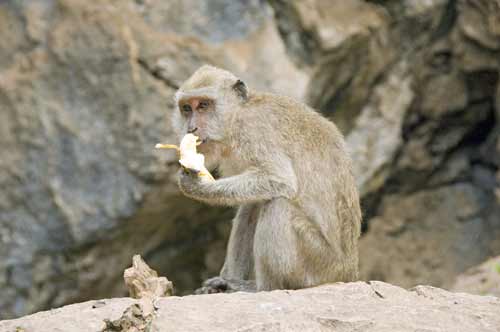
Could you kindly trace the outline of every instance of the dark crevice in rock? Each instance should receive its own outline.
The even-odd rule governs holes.
[[[140,67],[142,68],[154,78],[162,83],[169,88],[176,90],[179,88],[179,85],[174,82],[170,79],[169,80],[168,75],[164,75],[162,72],[162,69],[156,66],[151,66],[145,59],[139,58],[136,60]]]
[[[406,145],[399,150],[392,166],[391,176],[387,179],[385,184],[379,191],[365,195],[362,199],[362,204],[364,215],[364,220],[368,220],[377,215],[379,206],[384,196],[398,193],[407,195],[422,191],[434,190],[441,187],[455,185],[461,183],[468,183],[480,186],[483,181],[474,177],[473,170],[474,164],[480,164],[489,168],[491,172],[489,178],[494,180],[494,173],[497,169],[494,164],[490,163],[480,155],[480,147],[485,144],[496,128],[497,122],[493,98],[498,81],[498,73],[490,70],[466,74],[466,82],[469,99],[469,103],[464,111],[445,113],[438,119],[432,119],[415,110],[408,112],[401,131]],[[428,137],[425,148],[435,160],[435,164],[429,170],[417,170],[400,168],[397,162],[408,149],[406,146],[413,140],[421,137]],[[465,155],[470,165],[466,174],[458,175],[452,179],[435,180],[444,169],[446,165],[454,162],[451,156]],[[363,225],[363,232],[368,231],[369,225],[367,221]],[[457,142],[446,138],[455,136],[461,137]]]
[[[376,290],[372,282],[370,281],[366,281],[367,284],[370,285],[371,288],[376,296],[382,299],[386,299],[385,298],[378,290]]]
[[[465,77],[465,81],[467,86],[469,102],[476,103],[482,101],[486,99],[491,100],[494,98],[499,77],[498,71],[486,70],[483,70],[474,72],[467,73]]]
[[[416,132],[417,128],[422,127],[428,120],[429,122],[429,118],[422,114],[418,112],[414,112],[410,111],[409,113],[408,111],[403,122],[402,129],[402,137],[405,142],[409,141],[412,137],[413,133]]]
[[[361,208],[363,217],[361,227],[361,236],[365,235],[369,230],[369,221],[372,217],[377,215],[378,208],[381,202],[381,196],[378,192],[376,193],[370,193],[361,198]]]
[[[469,147],[474,147],[474,149],[481,145],[486,141],[492,131],[494,130],[496,122],[495,111],[491,104],[487,103],[490,107],[485,113],[484,117],[471,129],[471,131],[464,136],[461,142],[457,145],[464,148]]]
[[[352,125],[355,118],[351,113],[355,112],[348,112],[350,114],[345,114],[347,111],[342,112],[341,103],[345,102],[346,97],[351,93],[351,84],[354,77],[350,77],[350,78],[338,86],[333,96],[332,96],[324,107],[321,107],[321,113],[328,117],[335,119],[335,123],[341,128],[344,129],[342,133],[347,134]]]
[[[431,37],[431,41],[435,41],[439,39],[447,37],[454,26],[457,18],[457,11],[456,4],[457,6],[456,0],[450,0],[446,5],[444,9],[443,14],[437,27]]]
[[[441,188],[454,186],[461,185],[470,185],[471,183],[470,179],[456,179],[452,180],[424,186],[426,187],[416,188],[414,191],[407,193],[412,195],[423,192],[427,192],[439,190]]]
[[[470,183],[470,179],[457,179],[432,185],[416,186],[413,189],[401,190],[402,185],[399,178],[389,178],[381,191],[369,193],[362,198],[363,217],[362,232],[363,234],[369,232],[370,228],[370,224],[368,221],[380,214],[380,206],[384,197],[398,194],[404,196],[426,191],[433,191],[443,187],[451,186]],[[387,235],[396,238],[407,230],[403,227],[395,231],[388,232]],[[420,174],[419,179],[429,177],[428,175]],[[418,181],[416,180],[412,183],[426,183],[422,180]],[[399,173],[400,177],[404,177],[404,173]]]
[[[493,57],[498,57],[498,50],[487,48],[482,42],[477,39],[473,38],[469,35],[465,34],[462,34],[461,37],[471,45],[467,45],[472,47],[478,49],[476,50],[480,50],[480,52]]]
[[[433,129],[427,146],[430,154],[434,156],[443,156],[445,157],[458,149],[463,149],[469,146],[476,146],[484,142],[493,128],[495,123],[494,112],[489,101],[476,104],[471,104],[468,108],[466,112],[452,114],[444,116],[437,125],[435,129]],[[447,139],[448,136],[455,134],[460,137],[459,140]]]
[[[313,31],[306,30],[298,14],[288,2],[283,0],[268,0],[268,2],[273,9],[274,14],[277,27],[279,32],[287,46],[287,52],[296,65],[300,67],[313,65],[317,59],[321,48],[318,42],[318,38]]]
[[[374,87],[385,79],[393,67],[399,63],[400,58],[390,54],[386,56],[382,63],[376,65],[375,69],[371,68],[372,64],[370,59],[380,56],[381,45],[373,46],[370,41],[379,37],[382,32],[373,30],[369,36],[355,35],[346,40],[342,48],[330,50],[328,53],[324,53],[320,63],[316,68],[308,88],[307,97],[308,103],[320,111],[324,115],[332,119],[344,135],[348,134],[354,126],[357,118],[361,113],[363,108],[374,92]],[[352,55],[346,52],[352,50]],[[343,66],[339,70],[339,64]]]

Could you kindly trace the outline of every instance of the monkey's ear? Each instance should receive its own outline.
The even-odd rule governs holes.
[[[247,101],[248,99],[248,91],[246,86],[244,82],[243,81],[238,79],[236,83],[232,86],[233,89],[242,100]]]

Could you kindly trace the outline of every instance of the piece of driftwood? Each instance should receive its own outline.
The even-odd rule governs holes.
[[[124,271],[124,280],[129,292],[130,297],[138,299],[138,302],[128,307],[118,319],[112,321],[108,319],[104,320],[105,326],[100,332],[153,332],[156,330],[151,327],[151,323],[155,316],[155,302],[157,298],[173,295],[173,284],[165,277],[158,277],[157,272],[150,268],[139,255],[134,255],[132,266]]]
[[[150,268],[139,255],[134,255],[132,267],[129,268],[124,271],[124,279],[129,291],[130,297],[138,299],[145,298],[154,299],[158,297],[173,296],[173,284],[165,277],[158,277],[157,272]]]

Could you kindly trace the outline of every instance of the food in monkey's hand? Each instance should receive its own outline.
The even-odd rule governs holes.
[[[186,169],[193,170],[197,172],[197,176],[205,180],[214,181],[213,177],[204,165],[204,155],[197,153],[196,146],[199,145],[198,141],[198,137],[192,134],[186,134],[181,141],[180,146],[169,144],[156,144],[155,148],[160,149],[175,149],[179,152],[180,156],[179,163]]]

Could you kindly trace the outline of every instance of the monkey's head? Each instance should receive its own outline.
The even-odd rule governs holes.
[[[229,132],[231,117],[236,114],[240,107],[248,98],[248,92],[245,84],[230,72],[208,65],[203,65],[189,79],[184,82],[175,95],[177,109],[174,113],[173,122],[174,128],[181,139],[186,133],[192,133],[199,137],[202,143],[198,148],[202,153],[207,154],[209,159],[217,158],[217,156],[210,156],[210,154],[216,154],[221,146],[229,144]]]

